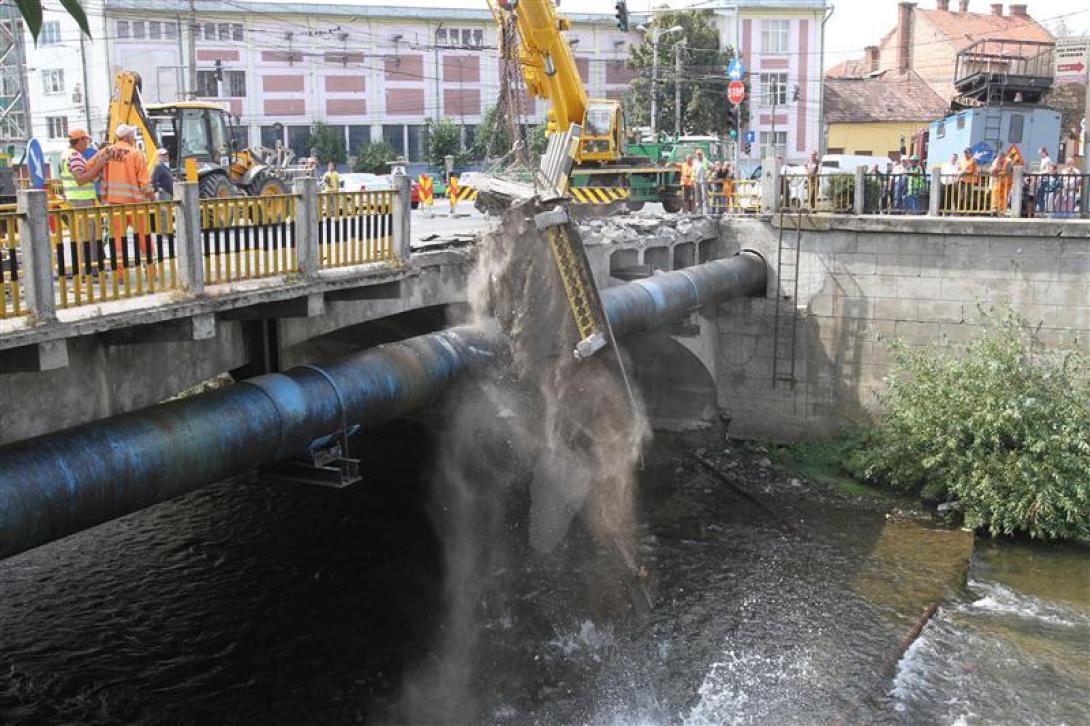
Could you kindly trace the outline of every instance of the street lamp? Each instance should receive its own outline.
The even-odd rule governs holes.
[[[675,32],[683,32],[684,28],[680,24],[664,30],[656,27],[648,28],[641,24],[637,30],[650,35],[653,55],[653,61],[651,85],[651,136],[657,140],[657,74],[659,61],[657,52],[659,39],[664,35]]]

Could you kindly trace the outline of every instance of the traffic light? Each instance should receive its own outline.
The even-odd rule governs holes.
[[[223,65],[221,60],[216,60],[214,66],[214,77],[217,82],[222,82],[224,77],[223,72]]]
[[[732,140],[736,140],[738,136],[738,132],[736,128],[731,128],[729,131],[729,136]]]
[[[751,155],[751,144],[748,142],[744,142],[743,147],[743,154],[747,157]]]
[[[624,32],[629,32],[628,12],[626,2],[626,0],[618,0],[615,4],[615,15],[618,29]]]
[[[800,87],[796,84],[793,89],[792,102],[798,102],[800,97]]]

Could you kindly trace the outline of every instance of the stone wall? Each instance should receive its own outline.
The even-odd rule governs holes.
[[[846,423],[863,419],[876,411],[890,365],[888,341],[897,337],[913,345],[958,344],[980,333],[981,310],[1006,302],[1040,330],[1040,338],[1049,343],[1069,342],[1077,337],[1084,350],[1090,349],[1090,222],[826,217],[803,218],[798,233],[791,217],[783,218],[787,260],[792,259],[796,236],[799,240],[798,296],[792,300],[792,275],[776,276],[779,241],[778,219],[723,219],[719,237],[727,250],[750,248],[764,255],[771,267],[769,297],[735,302],[718,316],[718,358],[716,362],[719,404],[732,417],[731,434],[771,441],[830,436]],[[773,381],[777,295],[781,294],[780,330],[790,331],[791,309],[797,307],[793,381]],[[791,372],[790,334],[780,337],[781,354],[775,362],[780,372]]]

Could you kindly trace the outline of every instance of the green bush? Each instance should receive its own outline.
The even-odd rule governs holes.
[[[387,142],[370,142],[359,149],[353,169],[356,172],[363,172],[377,174],[387,174],[390,170],[388,162],[395,159],[395,152]]]
[[[343,163],[346,158],[346,153],[343,134],[334,129],[318,121],[312,128],[307,144],[307,149],[316,156],[319,164],[324,165],[331,161],[335,163]]]
[[[1025,533],[1035,538],[1090,542],[1090,387],[1086,379],[1086,357],[1075,348],[1047,349],[1023,320],[1009,311],[989,319],[984,335],[961,350],[929,348],[914,349],[900,343],[893,344],[894,368],[884,400],[884,412],[877,426],[867,431],[849,460],[850,468],[860,477],[914,493],[931,502],[959,501],[967,526],[997,534]]]

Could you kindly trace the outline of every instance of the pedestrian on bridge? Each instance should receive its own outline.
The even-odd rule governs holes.
[[[693,165],[693,177],[694,203],[697,214],[706,214],[709,212],[708,201],[708,188],[710,180],[710,174],[708,162],[705,159],[703,149],[697,149]]]
[[[683,210],[688,213],[693,213],[694,195],[693,182],[694,160],[694,156],[690,153],[680,165],[680,181],[682,192],[682,202]]]
[[[327,166],[327,170],[322,177],[323,192],[335,192],[340,191],[341,185],[341,181],[335,166],[334,162],[330,161]]]
[[[73,129],[69,134],[69,147],[63,152],[60,174],[65,200],[70,208],[76,209],[94,207],[98,202],[96,183],[101,177],[110,157],[110,151],[106,149],[96,152],[88,159],[86,155],[91,143],[91,136],[84,129]],[[84,258],[85,274],[90,274],[92,259],[101,259],[101,253],[98,245],[90,246],[99,240],[99,227],[95,222],[94,216],[88,213],[74,211],[66,215],[72,242],[85,245]],[[76,258],[73,251],[73,265]]]
[[[151,175],[151,182],[156,194],[160,200],[168,200],[173,198],[173,174],[169,162],[169,153],[167,149],[163,148],[159,148],[157,153],[158,161]]]
[[[147,220],[148,210],[133,206],[153,199],[154,192],[144,154],[135,146],[136,128],[128,124],[119,124],[115,130],[117,141],[111,148],[110,159],[104,171],[103,191],[107,205],[127,205],[124,210],[110,215],[114,257],[113,266],[116,280],[122,279],[127,266],[128,248],[125,236],[129,228],[133,228],[136,246],[133,251],[140,255],[147,267],[149,282],[155,277],[154,263],[149,259],[150,251]]]

